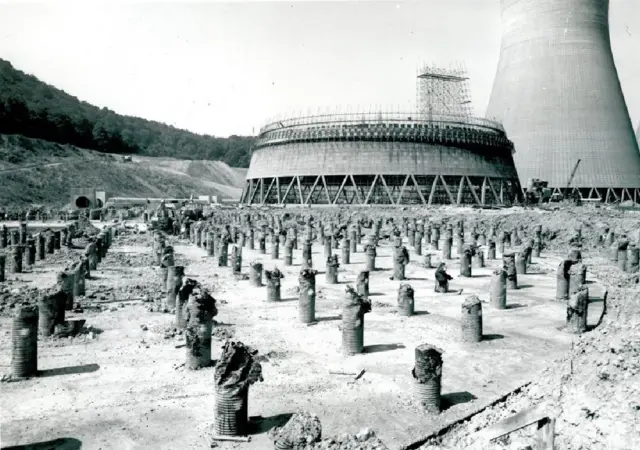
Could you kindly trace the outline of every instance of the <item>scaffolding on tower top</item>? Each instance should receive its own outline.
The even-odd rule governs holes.
[[[430,120],[432,116],[442,115],[470,117],[472,113],[471,100],[468,75],[463,63],[456,63],[447,68],[438,67],[434,64],[425,65],[418,69],[417,78],[417,106],[418,112],[423,120]]]

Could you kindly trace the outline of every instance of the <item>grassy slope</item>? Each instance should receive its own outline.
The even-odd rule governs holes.
[[[24,137],[0,135],[0,205],[48,204],[62,206],[68,204],[70,189],[76,187],[91,187],[107,191],[110,196],[150,196],[157,197],[166,196],[187,197],[191,195],[215,195],[238,198],[242,187],[244,171],[233,169],[223,163],[214,161],[184,161],[167,158],[138,158],[133,162],[122,162],[119,158],[96,152]]]

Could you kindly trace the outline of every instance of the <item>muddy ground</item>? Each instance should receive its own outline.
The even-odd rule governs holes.
[[[340,353],[340,304],[345,288],[365,266],[361,245],[349,265],[340,266],[339,285],[325,284],[323,249],[314,243],[314,267],[321,271],[318,276],[317,325],[307,326],[297,321],[297,274],[300,269],[300,250],[294,251],[294,266],[286,267],[267,256],[243,249],[243,272],[248,274],[248,264],[259,258],[268,270],[276,264],[284,273],[282,303],[266,303],[266,288],[249,288],[249,281],[233,278],[230,268],[217,268],[217,258],[207,257],[205,250],[172,238],[178,264],[186,265],[186,276],[200,281],[217,298],[219,311],[214,328],[213,359],[226,339],[237,339],[260,350],[265,380],[250,387],[249,415],[253,417],[251,443],[219,443],[219,448],[272,449],[266,432],[302,409],[319,415],[325,436],[354,433],[369,426],[390,449],[402,448],[422,439],[446,425],[479,410],[522,385],[555,372],[556,361],[562,361],[579,338],[563,331],[567,306],[555,301],[555,269],[567,251],[562,232],[571,222],[550,212],[539,217],[539,223],[557,222],[556,235],[540,258],[535,258],[528,274],[519,277],[520,290],[508,292],[509,309],[498,311],[483,302],[484,340],[476,345],[460,343],[460,307],[467,295],[475,294],[487,302],[491,271],[502,263],[488,260],[486,269],[474,269],[472,279],[460,279],[458,257],[446,264],[453,277],[452,290],[463,289],[462,295],[433,293],[433,270],[422,267],[414,253],[406,274],[416,293],[416,316],[400,318],[395,309],[398,281],[390,281],[392,264],[390,243],[382,241],[377,264],[380,269],[371,275],[370,286],[373,311],[365,316],[365,353],[347,358]],[[80,337],[40,339],[38,364],[41,376],[28,381],[2,383],[2,446],[26,444],[61,438],[75,438],[87,449],[146,449],[207,448],[201,432],[213,421],[214,402],[213,367],[197,371],[184,370],[183,336],[173,330],[173,316],[155,311],[154,305],[162,296],[157,268],[152,265],[151,235],[127,233],[117,238],[107,257],[87,283],[87,296],[80,301],[85,311],[67,316],[87,319],[87,329]],[[413,400],[411,372],[416,345],[431,343],[445,350],[442,388],[444,411],[439,415],[425,414]],[[65,261],[37,263],[32,273],[8,277],[5,288],[15,295],[28,287],[52,285]],[[605,287],[590,270],[588,275],[591,304],[588,323],[595,324],[600,316]],[[0,371],[10,373],[10,318],[0,317]],[[592,233],[586,233],[594,249],[598,223],[619,220],[615,212],[607,216],[599,211],[595,220],[580,220]],[[474,426],[435,444],[457,448]],[[533,224],[525,215],[503,215],[499,220]],[[584,251],[585,263],[605,263],[596,252]],[[487,213],[464,211],[468,220],[486,220]],[[364,376],[338,375],[329,372],[359,373],[364,369]]]

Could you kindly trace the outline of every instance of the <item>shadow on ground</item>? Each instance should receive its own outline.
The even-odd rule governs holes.
[[[400,343],[393,344],[378,344],[365,346],[362,353],[374,353],[388,351],[405,348],[405,345]]]
[[[477,397],[466,391],[461,392],[455,392],[442,395],[441,400],[441,410],[444,411],[456,405],[461,404],[467,403],[477,399]]]
[[[44,442],[29,444],[6,447],[1,447],[1,450],[78,450],[82,448],[82,442],[74,438],[61,438]]]
[[[248,434],[252,435],[258,434],[265,433],[272,429],[276,427],[280,427],[286,424],[292,416],[292,413],[287,413],[266,417],[259,416],[251,417],[250,420],[248,430]]]
[[[97,364],[88,364],[84,365],[66,367],[62,368],[50,369],[38,371],[38,377],[46,377],[64,375],[78,374],[85,373],[90,373],[99,370],[100,366]]]

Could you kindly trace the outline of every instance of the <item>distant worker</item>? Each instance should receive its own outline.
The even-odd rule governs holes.
[[[435,292],[442,293],[448,293],[449,281],[453,279],[453,277],[446,273],[446,267],[445,263],[440,263],[435,273],[436,284],[435,285]]]

